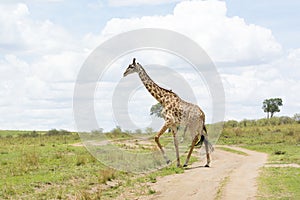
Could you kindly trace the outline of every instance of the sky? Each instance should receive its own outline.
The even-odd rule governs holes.
[[[211,0],[207,1],[155,0],[104,0],[77,1],[65,0],[1,0],[0,6],[0,129],[37,130],[62,129],[73,130],[77,129],[73,114],[73,99],[75,83],[79,72],[84,62],[93,51],[106,40],[123,32],[143,28],[161,28],[178,32],[190,38],[202,47],[214,63],[222,81],[225,94],[225,120],[259,119],[266,116],[261,107],[264,99],[278,97],[283,99],[283,106],[280,113],[276,113],[275,116],[292,116],[296,113],[300,113],[299,93],[300,89],[300,12],[299,14],[300,2],[296,0],[246,0],[242,1],[234,0],[223,1]],[[137,56],[143,64],[169,65],[182,67],[177,71],[195,91],[196,102],[205,112],[209,123],[211,119],[212,111],[211,98],[203,80],[192,76],[186,64],[176,57],[163,53],[142,51],[135,54],[131,53],[114,62],[95,91],[95,111],[99,127],[109,130],[119,125],[111,111],[111,99],[118,84],[122,82],[122,74],[132,58]],[[149,116],[149,109],[156,101],[139,85],[128,102],[129,116],[139,129],[147,127],[153,119]],[[163,79],[165,75],[149,69],[154,78],[165,87],[169,87],[176,91],[176,84]],[[138,83],[138,77],[133,75],[128,79],[133,79]],[[179,95],[186,95],[179,90]]]

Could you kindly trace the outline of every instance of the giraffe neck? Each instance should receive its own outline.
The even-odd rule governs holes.
[[[141,80],[146,88],[149,92],[157,101],[163,105],[165,100],[164,98],[166,93],[170,93],[171,92],[167,90],[163,88],[162,88],[153,81],[142,67],[140,65],[140,69],[138,73]]]

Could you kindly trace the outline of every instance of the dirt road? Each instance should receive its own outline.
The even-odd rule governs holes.
[[[225,200],[232,200],[255,199],[257,190],[256,179],[259,173],[259,169],[267,162],[267,154],[252,151],[236,147],[230,147],[230,148],[245,152],[247,156],[216,149],[213,153],[211,167],[209,168],[201,167],[205,165],[205,159],[201,162],[193,163],[183,174],[179,174],[158,178],[156,183],[152,184],[151,188],[157,192],[152,195],[138,198],[136,199],[151,200],[157,199],[162,200],[178,199],[195,200],[203,199],[208,200],[220,199]]]

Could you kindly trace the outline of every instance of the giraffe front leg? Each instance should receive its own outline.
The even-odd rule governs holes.
[[[165,159],[167,164],[169,164],[171,162],[166,155],[164,150],[159,140],[160,136],[168,129],[168,126],[165,124],[158,133],[155,137],[155,141],[157,144],[163,155],[164,159]]]
[[[177,133],[177,129],[175,126],[175,130],[173,127],[172,131],[174,142],[176,153],[177,163],[177,167],[181,167],[180,162],[179,150],[178,143]]]

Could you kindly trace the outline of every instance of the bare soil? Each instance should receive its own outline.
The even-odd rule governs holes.
[[[158,178],[156,183],[151,184],[151,188],[155,191],[155,194],[141,197],[137,197],[134,199],[152,200],[157,199],[161,200],[178,199],[196,200],[203,199],[207,200],[220,199],[224,200],[247,199],[256,199],[257,186],[256,179],[259,174],[259,169],[264,166],[267,160],[267,154],[257,152],[235,147],[226,146],[226,147],[245,152],[247,156],[216,149],[212,154],[212,161],[210,169],[203,167],[206,161],[203,156],[203,161],[194,163],[189,167],[185,171],[183,174],[172,175]]]

